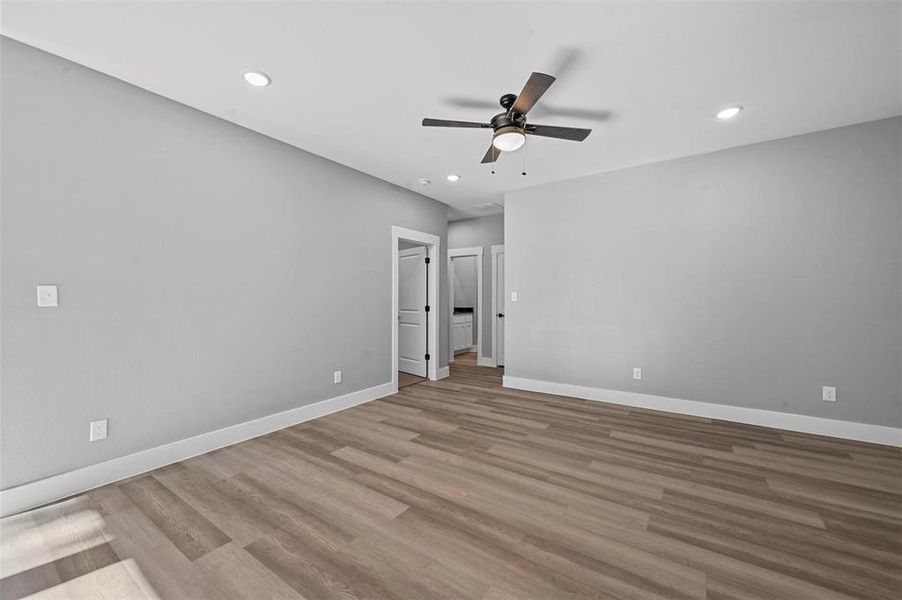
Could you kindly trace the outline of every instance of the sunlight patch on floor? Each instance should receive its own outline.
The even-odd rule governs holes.
[[[126,559],[25,597],[29,600],[66,600],[83,599],[124,600],[160,600],[160,597],[144,576],[136,561],[132,559]]]
[[[97,510],[81,510],[77,512],[66,514],[64,505],[55,505],[46,508],[5,518],[0,525],[0,577],[6,578],[55,561],[105,543],[113,539],[105,532],[105,522]]]

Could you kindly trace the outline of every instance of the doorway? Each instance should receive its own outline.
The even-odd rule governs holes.
[[[447,315],[449,322],[449,352],[450,360],[455,360],[455,356],[464,353],[476,353],[479,357],[483,336],[483,247],[473,247],[448,250],[449,309]]]
[[[391,381],[396,391],[401,383],[408,385],[428,379],[437,380],[439,355],[437,312],[438,308],[438,286],[440,265],[437,259],[440,254],[440,238],[435,235],[392,225],[392,308],[391,317],[392,339],[392,364]]]
[[[491,249],[492,295],[492,321],[493,325],[492,352],[493,359],[496,367],[504,367],[504,357],[505,345],[504,330],[506,301],[504,280],[504,245],[493,245]]]

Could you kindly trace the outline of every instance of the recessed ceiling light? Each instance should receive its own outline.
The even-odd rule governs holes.
[[[728,120],[733,118],[739,114],[743,110],[743,106],[734,106],[722,110],[716,114],[716,118],[720,120]]]
[[[258,71],[250,71],[244,73],[244,78],[251,86],[262,87],[268,86],[271,82],[270,77],[265,73]]]
[[[460,180],[460,176],[456,174],[450,174],[445,178],[450,182],[456,182]]]
[[[424,185],[422,186],[429,185],[431,182],[431,180],[427,178],[420,178],[418,181],[420,185]]]

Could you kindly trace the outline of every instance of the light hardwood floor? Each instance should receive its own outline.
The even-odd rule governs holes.
[[[2,598],[273,598],[472,599],[657,598],[819,600],[835,598],[899,598],[902,587],[902,453],[897,449],[504,389],[498,371],[457,362],[449,379],[410,386],[399,394],[164,468],[2,521]]]

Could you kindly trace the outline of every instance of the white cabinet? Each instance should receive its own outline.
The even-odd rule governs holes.
[[[452,334],[453,350],[456,352],[470,349],[473,345],[473,317],[472,313],[461,313],[453,315]]]

